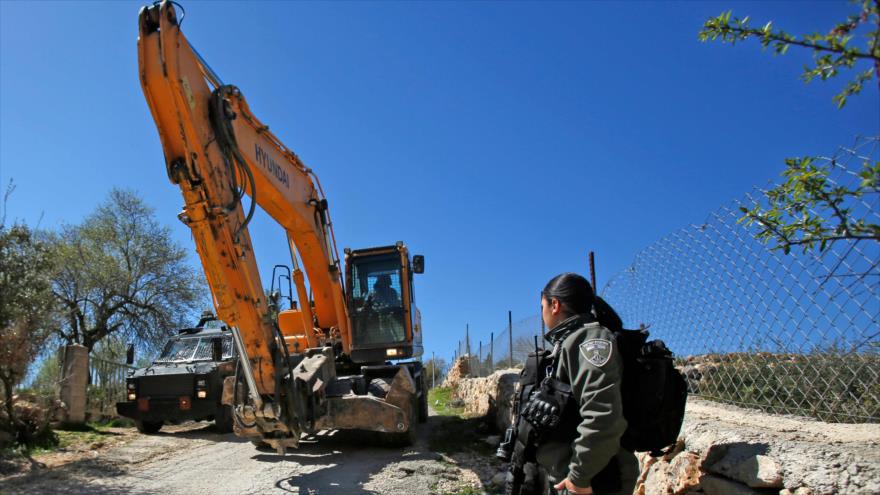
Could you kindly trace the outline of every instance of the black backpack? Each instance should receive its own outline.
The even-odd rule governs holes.
[[[623,361],[622,395],[623,413],[628,425],[620,443],[626,449],[638,452],[649,452],[653,456],[663,455],[663,449],[676,443],[683,421],[687,396],[687,383],[683,376],[674,366],[672,353],[661,340],[646,341],[649,333],[645,330],[621,330],[614,332]]]

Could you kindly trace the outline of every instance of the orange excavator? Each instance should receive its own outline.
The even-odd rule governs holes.
[[[413,275],[424,272],[424,257],[411,256],[402,241],[385,247],[344,250],[344,270],[337,251],[328,204],[316,175],[253,114],[239,88],[223,83],[182,34],[175,2],[165,0],[140,10],[138,48],[140,82],[161,139],[169,179],[181,189],[185,205],[178,218],[190,228],[211,290],[217,315],[232,328],[238,359],[236,374],[227,378],[222,389],[223,403],[232,405],[236,433],[282,452],[289,447],[296,447],[302,434],[327,429],[371,430],[402,443],[412,441],[416,422],[427,419],[427,394],[420,356],[423,352],[420,314],[414,303]],[[263,290],[247,226],[257,205],[286,230],[292,269],[287,267],[289,309],[281,310],[279,292]]]

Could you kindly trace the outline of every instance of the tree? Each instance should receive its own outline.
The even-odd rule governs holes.
[[[146,347],[159,345],[173,329],[185,326],[203,306],[205,290],[202,276],[186,263],[186,251],[171,239],[170,230],[157,222],[151,209],[133,192],[114,188],[106,200],[79,225],[62,227],[60,234],[52,236],[53,250],[59,266],[53,278],[53,291],[61,306],[62,323],[56,331],[57,336],[67,344],[82,344],[91,351],[98,342],[110,335],[129,341],[134,340]]]
[[[49,328],[52,322],[54,300],[52,296],[50,278],[53,268],[49,247],[36,239],[32,231],[26,225],[18,224],[7,227],[3,217],[0,221],[0,384],[2,384],[5,413],[1,427],[15,436],[18,443],[29,443],[28,432],[16,417],[13,401],[13,389],[23,379],[30,364],[40,352],[50,333]],[[4,198],[4,203],[13,189],[11,183]]]
[[[871,213],[852,207],[855,202],[866,196],[880,194],[880,161],[869,158],[862,160],[857,183],[850,185],[837,183],[831,178],[835,168],[840,166],[832,159],[823,160],[812,156],[785,159],[784,182],[765,192],[769,204],[740,209],[743,213],[742,222],[758,226],[758,238],[787,253],[795,246],[801,246],[805,252],[815,247],[822,253],[837,241],[880,241],[880,225],[872,221]],[[833,99],[838,108],[843,108],[851,96],[859,94],[876,76],[880,85],[880,0],[862,0],[858,2],[859,12],[838,23],[826,34],[818,33],[796,36],[774,27],[771,21],[760,27],[752,27],[749,17],[731,19],[730,11],[706,21],[698,36],[702,42],[719,40],[731,44],[751,39],[759,40],[764,50],[771,47],[775,55],[784,55],[792,45],[813,50],[813,65],[805,67],[801,77],[807,83],[817,78],[824,81],[835,77],[844,71],[855,70],[854,76]],[[864,50],[851,44],[857,35],[865,38]]]
[[[425,371],[424,372],[427,379],[427,386],[430,387],[434,384],[439,384],[442,380],[447,370],[447,363],[443,358],[435,357],[425,362],[424,367]]]

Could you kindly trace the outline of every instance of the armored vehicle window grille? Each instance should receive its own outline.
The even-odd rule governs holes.
[[[201,360],[212,360],[212,342],[211,337],[204,337],[202,338],[192,338],[176,339],[170,340],[157,360],[157,362],[183,362]],[[222,358],[227,359],[232,358],[233,347],[231,337],[225,335],[222,339],[223,347]]]
[[[213,355],[213,345],[211,337],[205,337],[200,339],[199,345],[196,349],[193,360],[211,360]],[[232,339],[227,337],[222,339],[223,348],[222,357],[224,359],[232,358]]]
[[[157,360],[163,362],[186,361],[191,360],[200,339],[175,339],[168,342],[163,351]]]

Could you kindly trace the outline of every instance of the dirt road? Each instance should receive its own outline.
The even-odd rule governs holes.
[[[217,434],[207,423],[197,423],[152,435],[135,435],[130,441],[107,450],[54,468],[35,469],[29,473],[0,480],[0,494],[32,493],[37,494],[257,494],[280,493],[305,494],[372,494],[395,495],[456,493],[473,486],[479,494],[495,471],[486,457],[471,453],[439,453],[431,450],[430,434],[437,429],[448,431],[458,426],[449,424],[453,419],[433,415],[426,424],[419,426],[419,441],[410,448],[385,448],[365,444],[364,437],[356,432],[325,432],[304,440],[299,449],[290,451],[283,458],[272,451],[257,449],[249,442],[228,434]]]

